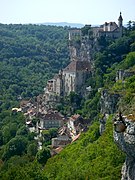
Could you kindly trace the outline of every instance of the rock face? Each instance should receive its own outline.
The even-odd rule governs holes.
[[[115,113],[117,109],[117,104],[119,100],[120,95],[118,94],[111,94],[107,91],[109,90],[103,90],[101,93],[101,98],[100,102],[101,108],[101,113],[104,114],[109,114],[107,115]]]
[[[99,131],[101,136],[102,134],[105,130],[106,125],[106,121],[108,117],[108,115],[107,117],[105,113],[104,116],[98,121],[100,122]]]
[[[114,139],[115,141],[122,150],[123,151],[125,152],[127,156],[121,172],[122,174],[122,180],[135,180],[135,122],[127,117],[123,117],[123,118],[125,122],[126,128],[124,132],[116,132],[116,130],[114,130]],[[119,121],[118,119],[115,123],[117,124],[117,121],[119,125]]]
[[[119,96],[120,98],[119,94],[111,94],[107,91],[109,90],[104,90],[102,91],[101,92],[100,106],[101,108],[100,112],[103,116],[100,120],[100,125],[99,130],[101,135],[105,130],[106,124],[106,120],[107,120],[109,115],[115,113],[117,109],[117,104],[119,100]]]

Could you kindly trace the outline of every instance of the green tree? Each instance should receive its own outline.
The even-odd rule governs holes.
[[[35,156],[36,155],[38,150],[37,149],[37,144],[36,143],[32,143],[28,146],[27,150],[27,154],[30,156]]]
[[[58,133],[58,129],[56,128],[50,128],[49,131],[51,138],[52,138],[56,137]]]
[[[7,125],[3,127],[3,140],[4,144],[5,144],[11,139],[14,137],[15,137],[17,129],[17,124],[15,123],[11,123],[7,124]]]
[[[41,149],[43,150],[39,150],[36,156],[37,161],[41,164],[43,165],[46,164],[47,161],[51,156],[49,149],[45,148]]]
[[[135,66],[135,52],[131,52],[128,54],[127,55],[123,65],[124,69],[126,69],[133,66],[134,64]]]
[[[19,135],[23,136],[28,135],[29,130],[28,129],[24,124],[23,126],[21,126],[18,130],[16,134]]]
[[[0,146],[4,145],[3,144],[3,134],[1,130],[0,131]]]
[[[6,144],[4,148],[4,152],[2,156],[2,157],[3,160],[7,160],[11,157],[15,155],[23,155],[21,154],[25,153],[27,145],[27,142],[25,138],[24,137],[20,137],[18,136],[14,138],[13,138]]]

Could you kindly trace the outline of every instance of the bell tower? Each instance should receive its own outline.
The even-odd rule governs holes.
[[[121,14],[122,14],[120,11],[120,15],[118,19],[118,26],[120,29],[123,25],[123,19]]]

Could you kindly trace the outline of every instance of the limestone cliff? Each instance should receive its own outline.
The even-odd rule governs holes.
[[[118,94],[113,94],[108,91],[108,90],[105,90],[101,91],[100,105],[101,109],[100,112],[103,116],[102,118],[101,116],[100,123],[100,134],[102,134],[104,132],[106,124],[106,121],[109,115],[114,113],[116,112],[118,107],[117,106],[118,100],[119,102],[120,95]]]
[[[116,112],[117,108],[117,104],[119,100],[120,95],[118,94],[113,94],[111,93],[107,90],[103,90],[101,93],[101,98],[100,102],[101,108],[101,113],[104,114],[112,114]]]
[[[119,120],[121,119],[117,119],[114,124],[115,125],[114,132],[114,139],[115,141],[122,150],[123,151],[126,153],[126,159],[121,171],[122,175],[122,180],[135,180],[135,116],[131,115],[127,116],[124,116],[122,117],[125,123],[125,128],[126,126],[124,133],[122,129],[123,123]]]

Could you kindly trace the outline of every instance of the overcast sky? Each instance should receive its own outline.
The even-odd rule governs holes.
[[[0,0],[0,23],[8,23],[6,24],[13,23],[23,23],[21,24],[28,23],[33,23],[56,22],[66,22],[75,23],[90,24],[94,25],[99,24],[103,24],[106,20],[107,22],[112,21],[117,21],[120,12],[121,10],[124,21],[124,25],[125,24],[130,20],[135,20],[135,0]]]

